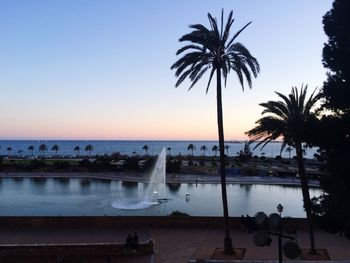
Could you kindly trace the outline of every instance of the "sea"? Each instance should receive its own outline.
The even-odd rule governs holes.
[[[214,145],[218,145],[218,141],[180,140],[93,140],[0,140],[0,156],[16,156],[23,157],[32,156],[32,152],[27,149],[30,145],[34,146],[33,156],[43,155],[39,151],[39,145],[46,144],[48,150],[45,152],[45,156],[52,156],[57,154],[52,149],[53,144],[59,146],[58,156],[76,157],[77,153],[73,151],[76,146],[80,146],[80,155],[87,155],[85,149],[86,145],[93,145],[93,150],[90,155],[110,155],[118,152],[121,154],[134,155],[136,154],[141,155],[145,155],[144,145],[148,145],[148,155],[157,155],[165,147],[166,149],[170,148],[170,154],[186,156],[193,153],[187,149],[189,144],[193,144],[195,147],[193,154],[196,156],[202,156],[204,153],[201,148],[204,144],[208,150],[204,151],[206,156],[214,156],[215,152],[211,150]],[[290,153],[284,149],[281,153],[281,142],[272,142],[261,149],[260,146],[255,149],[253,148],[258,144],[253,142],[250,146],[253,155],[270,157],[274,157],[281,154],[283,158],[289,158],[295,156],[295,151],[293,148]],[[244,147],[245,141],[228,141],[224,144],[229,146],[228,151],[228,156],[236,156]],[[305,148],[304,158],[313,159],[316,152],[317,148]],[[10,147],[12,149],[9,153],[7,149]]]

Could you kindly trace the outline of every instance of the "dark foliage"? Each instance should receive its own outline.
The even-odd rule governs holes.
[[[167,160],[166,167],[166,172],[169,173],[179,173],[181,170],[182,161],[180,160]]]
[[[330,70],[327,80],[324,84],[323,89],[323,95],[326,101],[324,105],[327,110],[333,113],[323,117],[317,126],[313,127],[314,136],[310,139],[312,144],[321,147],[317,155],[317,160],[326,160],[325,167],[327,173],[321,177],[321,185],[326,194],[314,200],[313,210],[320,216],[320,221],[326,229],[332,231],[349,233],[350,225],[350,207],[349,203],[350,197],[350,178],[349,174],[350,168],[350,155],[349,151],[350,147],[350,15],[350,1],[344,0],[335,0],[332,9],[326,13],[323,19],[324,30],[328,37],[328,41],[325,45],[323,51],[323,60],[324,66]]]

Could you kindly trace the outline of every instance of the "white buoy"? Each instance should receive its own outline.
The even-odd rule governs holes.
[[[188,201],[190,199],[190,195],[191,194],[187,193],[185,195],[186,200]]]

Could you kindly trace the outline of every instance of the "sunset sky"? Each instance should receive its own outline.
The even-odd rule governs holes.
[[[223,92],[225,136],[227,140],[246,138],[244,132],[253,127],[261,112],[258,103],[277,98],[273,91],[289,93],[292,87],[309,83],[310,90],[322,86],[326,72],[322,65],[321,57],[323,44],[327,39],[323,31],[322,17],[331,7],[332,0],[312,1],[299,0],[289,1],[272,0],[188,1],[140,0],[117,1],[63,0],[57,1],[35,0],[30,1],[2,0],[0,8],[0,89],[1,93],[0,114],[0,139],[184,139],[216,140],[217,136],[215,81],[206,96],[205,91],[208,75],[191,90],[187,92],[188,82],[174,89],[176,79],[170,67],[176,60],[175,52],[181,45],[177,40],[190,30],[187,26],[198,22],[208,26],[207,12],[219,17],[222,7],[227,15],[233,9],[235,21],[232,28],[234,33],[249,21],[254,21],[236,40],[242,42],[259,61],[262,73],[253,82],[253,89],[243,92],[234,73],[230,75],[227,87]]]

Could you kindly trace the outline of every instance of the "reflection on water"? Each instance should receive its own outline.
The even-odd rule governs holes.
[[[158,205],[139,202],[145,198],[149,185],[145,183],[127,182],[81,178],[2,178],[0,186],[0,215],[101,215],[166,215],[176,210],[192,215],[205,216],[222,216],[221,191],[221,184],[200,184],[196,187],[192,184],[167,184],[166,195],[170,200],[166,203],[162,203]],[[263,211],[268,214],[275,212],[277,204],[284,204],[284,216],[305,217],[305,213],[303,209],[301,188],[293,186],[247,185],[227,184],[227,190],[229,211],[231,216],[252,215],[259,211]],[[311,197],[321,195],[321,190],[312,188],[310,192]],[[137,205],[137,210],[126,209]]]

